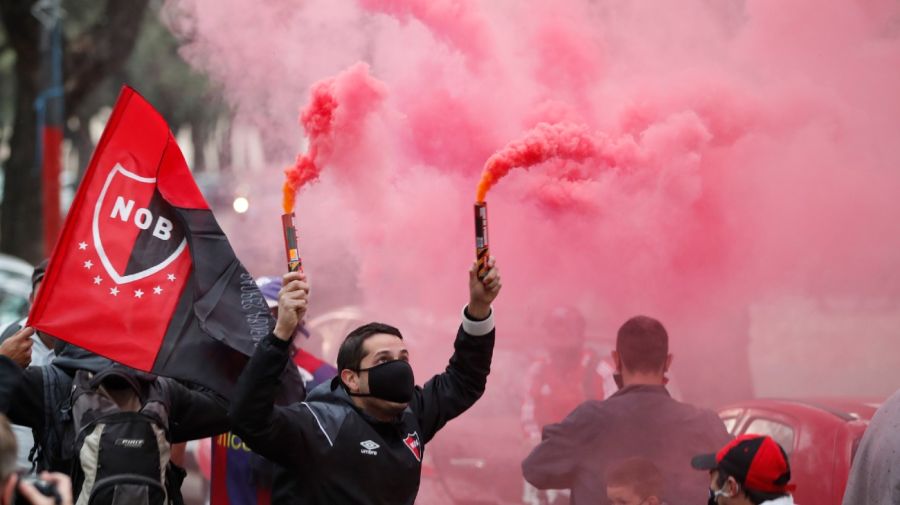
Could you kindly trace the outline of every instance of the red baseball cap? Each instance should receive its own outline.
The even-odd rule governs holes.
[[[715,454],[698,455],[692,459],[692,466],[699,470],[720,470],[735,478],[744,488],[767,493],[786,493],[795,489],[794,485],[789,484],[791,476],[790,467],[787,456],[783,448],[769,436],[747,434],[736,438]]]

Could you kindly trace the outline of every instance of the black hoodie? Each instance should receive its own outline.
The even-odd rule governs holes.
[[[477,322],[465,319],[457,334],[454,353],[445,372],[435,376],[422,387],[417,387],[408,408],[393,422],[378,421],[357,408],[337,378],[314,389],[304,402],[281,408],[273,404],[279,373],[288,358],[288,343],[270,335],[262,341],[240,377],[230,412],[234,430],[252,450],[295,471],[304,504],[412,504],[417,494],[425,445],[447,422],[473,405],[483,394],[490,368],[494,340],[493,319]]]

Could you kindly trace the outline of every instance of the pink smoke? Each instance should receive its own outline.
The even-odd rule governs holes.
[[[311,89],[309,102],[300,112],[300,122],[309,137],[309,147],[306,153],[298,155],[295,164],[285,170],[286,179],[283,191],[283,206],[285,214],[293,211],[295,194],[303,186],[318,179],[321,171],[321,165],[327,161],[333,153],[337,135],[342,135],[346,141],[352,142],[358,134],[367,115],[375,109],[386,93],[384,85],[369,75],[367,65],[359,63],[334,77],[314,84]]]
[[[584,126],[572,124],[553,124],[541,123],[526,134],[522,139],[512,142],[490,157],[487,161],[477,188],[476,201],[483,202],[490,188],[508,174],[510,170],[517,167],[528,168],[552,159],[566,159],[581,162],[595,155],[598,149],[595,141]]]
[[[477,3],[471,0],[359,0],[359,4],[365,9],[374,12],[379,12],[392,16],[405,23],[412,18],[423,24],[436,37],[461,51],[474,62],[480,63],[487,57],[490,50],[488,27],[477,7]]]
[[[900,302],[900,239],[894,219],[900,212],[900,143],[897,136],[900,113],[900,7],[896,2],[859,0],[845,2],[705,0],[631,2],[615,0],[539,0],[524,7],[518,2],[323,0],[255,2],[248,0],[168,0],[168,11],[191,13],[183,56],[222,85],[244,123],[265,127],[269,149],[265,178],[254,178],[254,191],[267,195],[280,167],[295,154],[297,133],[290,111],[305,103],[311,84],[365,60],[384,87],[363,121],[351,121],[333,131],[353,131],[331,144],[327,170],[301,200],[306,265],[313,280],[342,279],[335,299],[356,297],[380,318],[418,328],[431,321],[421,340],[447,350],[454,319],[465,297],[464,274],[472,260],[471,197],[479,172],[491,155],[543,123],[582,125],[575,160],[553,159],[560,149],[523,160],[542,162],[539,170],[510,172],[491,192],[491,245],[504,273],[504,291],[496,306],[502,341],[537,350],[545,337],[535,330],[538,314],[558,304],[576,305],[585,312],[594,339],[607,338],[633,313],[653,314],[668,324],[685,397],[710,404],[752,394],[747,356],[750,335],[762,326],[752,316],[773,304],[788,312],[793,306],[781,300],[884,300],[891,308]],[[840,366],[840,346],[856,345],[841,335],[830,336],[829,344],[784,330],[793,343],[790,366]],[[900,379],[895,367],[872,365],[867,385],[879,394]],[[263,272],[279,263],[247,252],[245,261]],[[272,218],[262,206],[248,215],[258,230]],[[277,226],[255,242],[278,244]],[[807,388],[841,387],[838,377]]]

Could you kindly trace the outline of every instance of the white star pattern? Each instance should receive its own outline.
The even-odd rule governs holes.
[[[163,291],[163,289],[159,286],[157,286],[153,288],[153,291],[155,295],[160,295]]]
[[[78,245],[79,250],[86,250],[88,245],[87,243],[82,241]]]
[[[142,290],[138,289],[134,291],[134,297],[140,299],[144,294],[144,292]]]
[[[174,282],[176,280],[176,276],[173,274],[169,274],[168,273],[167,278],[170,282]]]
[[[116,287],[114,287],[110,289],[110,294],[114,296],[117,296],[119,292],[118,288]]]
[[[102,279],[100,276],[96,276],[93,280],[94,284],[96,285],[100,285],[102,281]]]
[[[91,269],[93,265],[92,261],[88,260],[84,262],[84,268],[88,269],[89,270]]]

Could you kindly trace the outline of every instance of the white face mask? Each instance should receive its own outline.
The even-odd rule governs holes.
[[[727,498],[733,497],[733,495],[728,495],[724,489],[717,490],[709,489],[709,495],[708,505],[717,505],[717,498],[720,496]]]

